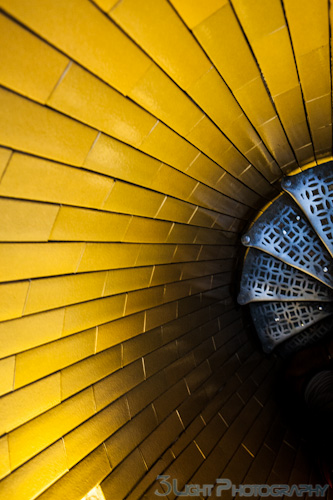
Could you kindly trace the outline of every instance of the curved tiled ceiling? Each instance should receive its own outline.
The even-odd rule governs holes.
[[[0,113],[2,125],[0,131],[0,281],[0,418],[1,426],[0,497],[23,500],[61,498],[80,499],[99,482],[106,498],[152,498],[156,475],[165,471],[185,481],[212,482],[228,464],[245,456],[248,469],[258,453],[275,463],[273,444],[262,452],[246,433],[256,415],[274,416],[259,390],[269,368],[250,344],[230,292],[241,233],[253,215],[279,193],[281,177],[327,160],[332,155],[331,56],[330,23],[327,0],[119,0],[1,0],[0,31]],[[233,414],[226,404],[231,396],[239,403]]]

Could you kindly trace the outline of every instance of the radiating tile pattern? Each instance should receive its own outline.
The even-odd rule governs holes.
[[[275,361],[265,359],[250,342],[235,301],[235,276],[241,232],[258,211],[280,192],[278,182],[285,173],[296,172],[330,158],[332,149],[329,12],[327,1],[256,0],[1,0],[0,29],[0,242],[0,426],[0,500],[66,499],[81,500],[93,491],[109,500],[156,498],[155,490],[162,491],[156,475],[171,474],[181,489],[186,482],[212,484],[221,474],[236,482],[287,482],[294,462],[298,472],[301,455],[278,416],[270,391]],[[300,481],[306,483],[310,473],[303,466]]]

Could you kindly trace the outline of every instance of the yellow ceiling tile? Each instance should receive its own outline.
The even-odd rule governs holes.
[[[5,357],[58,339],[61,335],[64,317],[64,309],[58,309],[56,310],[28,316],[22,318],[16,319],[0,324],[0,335],[2,344],[0,351],[1,357]]]
[[[305,100],[308,101],[329,93],[331,84],[330,79],[330,65],[329,46],[327,45],[306,54],[299,56],[297,60],[301,83]]]
[[[220,162],[221,166],[227,171],[237,178],[249,165],[249,161],[241,155],[242,154],[233,147],[230,147],[226,152],[222,154]]]
[[[60,373],[59,373],[43,379],[20,390],[4,396],[0,401],[0,413],[1,417],[0,422],[1,434],[9,431],[15,428],[47,410],[52,407],[60,403]]]
[[[11,471],[9,455],[8,444],[8,436],[3,436],[0,440],[0,458],[1,456],[0,463],[0,477],[1,479],[5,476],[9,474]]]
[[[153,220],[146,218],[136,217],[134,216],[131,221],[126,232],[125,236],[123,237],[123,241],[130,242],[161,243],[165,242],[172,226],[172,222],[168,222]]]
[[[223,132],[236,147],[244,154],[251,149],[260,143],[260,138],[246,116],[242,114],[223,128]]]
[[[75,165],[82,165],[97,135],[96,131],[58,113],[3,89],[0,93],[0,117],[3,124],[0,133],[0,140],[2,144],[19,150]]]
[[[270,92],[273,97],[290,89],[295,87],[298,83],[298,78],[295,63],[288,31],[286,25],[280,29],[264,37],[257,41],[252,42],[252,46],[259,65],[262,71]]]
[[[12,391],[14,388],[14,383],[15,361],[15,356],[11,356],[4,359],[0,360],[0,395],[2,395]],[[1,452],[0,456],[2,456]],[[1,477],[1,471],[0,475]],[[1,466],[0,469],[1,470]]]
[[[263,37],[268,34],[281,28],[285,23],[284,16],[280,0],[262,0],[258,2],[257,0],[233,0],[233,5],[240,22],[246,34],[251,42]]]
[[[172,228],[168,236],[167,241],[169,243],[185,243],[189,244],[194,243],[198,232],[198,228],[194,226],[188,226],[179,224],[175,224]]]
[[[227,151],[231,144],[230,142],[213,123],[207,116],[204,116],[193,129],[187,134],[186,138],[205,154],[220,164],[220,159],[222,154]]]
[[[12,500],[27,500],[38,496],[67,472],[66,454],[63,442],[63,440],[59,440],[33,459],[25,464],[14,472],[7,478],[3,482],[2,487],[8,497]]]
[[[1,5],[5,10],[61,50],[120,91],[126,94],[140,77],[145,73],[151,62],[145,54],[95,6],[89,0],[59,0],[55,3],[51,0],[45,0],[41,4],[40,0],[30,0],[29,5],[17,0],[2,0]]]
[[[106,12],[107,12],[117,4],[119,0],[93,0],[93,2]]]
[[[204,183],[209,184],[214,186],[223,173],[223,169],[209,158],[200,152],[198,155],[186,170],[186,174]]]
[[[162,164],[151,185],[152,188],[162,192],[181,199],[186,200],[195,188],[198,182],[190,177],[166,165]]]
[[[129,267],[134,267],[141,245],[139,244],[128,245],[119,243],[88,243],[85,248],[83,255],[77,270],[79,272],[103,270],[122,268]]]
[[[69,306],[66,308],[63,326],[63,336],[82,331],[118,318],[123,316],[123,314],[125,303],[125,294],[121,294],[113,296],[90,301],[83,303]]]
[[[91,387],[76,396],[48,411],[10,433],[9,438],[9,442],[10,454],[13,468],[16,468],[60,438],[65,434],[92,416],[95,412],[94,395]]]
[[[315,157],[314,146],[312,142],[311,143],[304,146],[300,148],[295,150],[295,155],[299,164],[303,166],[304,165],[315,160]]]
[[[126,304],[126,315],[130,315],[138,311],[143,311],[146,309],[159,305],[163,302],[163,298],[164,286],[154,287],[149,289],[134,291],[129,293]]]
[[[193,38],[169,3],[165,0],[147,0],[143,3],[136,0],[122,0],[109,14],[122,28],[126,32],[153,58],[164,71],[183,88],[186,89],[211,67],[211,63]]]
[[[16,283],[0,284],[0,320],[2,321],[19,317],[22,315],[29,287],[29,281],[21,281]]]
[[[214,14],[197,26],[193,31],[195,35],[219,71],[226,82],[233,91],[241,87],[251,80],[259,76],[259,72],[248,45],[235,16],[229,4],[227,4]]]
[[[96,328],[53,342],[21,353],[16,356],[15,379],[15,389],[19,388],[42,378],[67,366],[75,363],[89,356],[93,355],[95,351],[96,333]]]
[[[129,97],[153,115],[159,118],[174,130],[183,135],[190,131],[193,127],[202,117],[203,113],[183,91],[156,65],[152,64],[148,70],[129,93]]]
[[[331,154],[332,150],[332,126],[330,125],[323,128],[312,131],[312,135],[314,146],[316,157],[317,159],[321,157],[326,157]]]
[[[137,186],[119,181],[116,181],[114,186],[110,194],[103,205],[103,209],[118,212],[149,217],[154,217],[158,211],[164,200],[165,196],[159,193],[141,188]]]
[[[34,157],[17,153],[14,153],[3,178],[0,184],[0,194],[6,196],[51,202],[61,203],[98,208],[102,207],[104,201],[107,197],[114,183],[112,179],[76,168]]]
[[[236,100],[223,80],[214,67],[212,66],[207,72],[188,89],[189,94],[206,112],[209,117],[223,130],[225,126],[232,122],[242,115],[242,110]]]
[[[24,314],[30,314],[67,305],[94,299],[102,296],[107,273],[104,272],[95,273],[77,274],[73,275],[32,280],[30,286],[29,293],[25,305]]]
[[[138,266],[142,266],[154,264],[166,264],[171,262],[176,249],[176,245],[164,245],[154,244],[150,245],[148,244],[146,245],[142,245],[140,250],[136,264]]]
[[[275,112],[267,92],[261,77],[259,76],[235,91],[235,96],[250,120],[256,128],[274,117],[276,113]]]
[[[306,103],[311,130],[318,129],[324,127],[331,126],[332,121],[331,114],[331,109],[332,103],[330,94],[328,94]]]
[[[189,221],[196,207],[192,205],[176,199],[175,198],[167,197],[165,201],[159,211],[156,217],[159,219],[164,219],[172,221],[181,222],[185,223]]]
[[[137,289],[148,288],[153,270],[153,267],[140,267],[142,268],[112,270],[107,273],[107,279],[103,295],[106,296],[124,292],[133,290]]]
[[[193,217],[191,218],[190,223],[195,225],[209,227],[213,226],[214,223],[219,213],[211,211],[204,208],[198,207]]]
[[[0,147],[0,182],[1,184],[1,179],[9,162],[12,152],[10,149],[8,149]]]
[[[275,159],[281,168],[295,160],[294,154],[288,143],[280,122],[276,115],[274,118],[268,121],[261,125],[258,129],[259,134]]]
[[[161,162],[121,142],[101,134],[95,143],[84,163],[85,168],[137,184],[144,186],[150,186],[161,165]]]
[[[96,352],[99,352],[125,341],[144,332],[144,327],[145,313],[141,311],[140,313],[131,315],[108,323],[103,325],[99,326],[96,347]]]
[[[0,55],[0,81],[2,85],[40,102],[45,103],[64,71],[70,60],[62,55],[40,39],[18,25],[4,15],[0,15],[0,44],[2,48]]]
[[[59,210],[59,206],[55,205],[21,201],[22,200],[16,200],[0,198],[0,210],[1,214],[0,229],[0,241],[48,241],[53,226]]]
[[[2,243],[0,246],[0,281],[11,281],[37,277],[71,273],[75,272],[79,263],[84,247],[84,243]]]
[[[131,216],[116,214],[85,209],[80,209],[62,206],[60,210],[51,234],[50,240],[63,241],[122,241],[131,220]]]
[[[140,147],[141,150],[166,163],[183,171],[185,170],[198,153],[198,150],[177,134],[161,122],[158,122],[156,127],[155,127],[144,141]]]
[[[297,56],[305,54],[315,49],[328,44],[329,33],[328,6],[327,0],[317,0],[314,2],[311,0],[284,0],[284,5],[294,47]]]
[[[203,2],[200,0],[171,0],[171,2],[177,11],[189,28],[193,28],[226,4],[229,0],[206,0]]]
[[[50,106],[89,125],[133,146],[139,146],[156,123],[156,119],[144,110],[85,70],[73,63],[47,102]]]
[[[273,196],[275,192],[275,188],[273,188],[265,178],[252,166],[246,169],[239,175],[239,179],[256,192],[265,197]]]
[[[268,152],[265,146],[261,143],[250,150],[246,153],[246,157],[252,165],[256,167],[258,171],[260,171],[269,182],[273,182],[280,178],[282,174],[281,170]]]

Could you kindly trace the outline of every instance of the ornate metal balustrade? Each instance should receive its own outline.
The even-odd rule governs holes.
[[[295,175],[287,177],[282,182],[283,194],[273,202],[257,220],[243,237],[242,242],[248,249],[245,257],[238,299],[239,304],[249,304],[253,321],[265,352],[270,352],[278,346],[281,353],[288,354],[322,338],[333,328],[333,161]]]

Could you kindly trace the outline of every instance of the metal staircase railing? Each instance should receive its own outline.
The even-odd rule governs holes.
[[[239,304],[249,304],[252,318],[264,351],[269,352],[278,347],[283,354],[293,352],[318,340],[327,334],[333,327],[333,162],[329,162],[296,175],[285,178],[282,182],[283,194],[273,202],[255,222],[250,229],[242,238],[242,243],[248,248],[243,268],[238,299]]]

